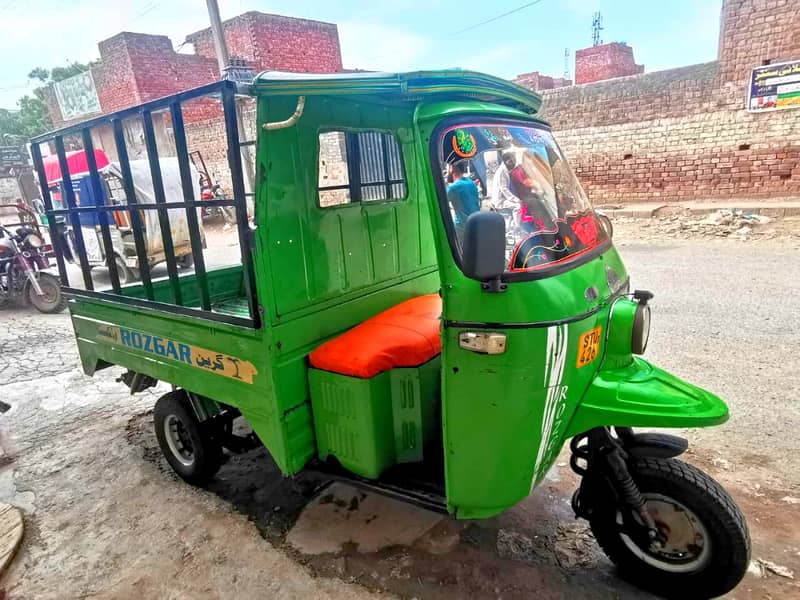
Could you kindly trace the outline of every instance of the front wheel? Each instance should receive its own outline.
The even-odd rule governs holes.
[[[38,283],[43,295],[38,295],[33,285],[28,284],[28,299],[33,306],[40,312],[47,314],[58,313],[63,311],[67,305],[67,300],[62,294],[59,280],[55,277],[47,273],[38,273]]]
[[[652,541],[632,531],[624,524],[622,512],[612,502],[594,511],[589,518],[592,531],[603,550],[618,567],[621,575],[643,588],[667,597],[694,598],[709,598],[719,596],[733,589],[743,578],[750,561],[750,540],[745,520],[735,502],[717,482],[696,467],[674,459],[645,458],[634,461],[628,466],[660,534],[660,539]]]

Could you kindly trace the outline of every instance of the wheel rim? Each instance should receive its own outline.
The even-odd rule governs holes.
[[[179,462],[185,466],[190,466],[194,463],[195,457],[194,447],[189,436],[187,429],[179,418],[175,415],[168,415],[164,421],[163,425],[165,437],[171,453]]]
[[[115,260],[119,282],[122,284],[127,284],[129,279],[127,266],[118,256]]]
[[[39,296],[31,285],[30,292],[31,301],[37,306],[48,307],[57,303],[59,295],[59,288],[48,278],[40,278],[38,282],[43,295]]]
[[[618,510],[616,519],[620,530],[620,537],[627,548],[641,560],[647,564],[661,570],[676,573],[684,573],[697,571],[703,568],[711,558],[711,542],[708,530],[697,515],[680,502],[661,494],[643,493],[647,509],[655,522],[664,541],[650,543],[646,548],[639,544],[622,530],[623,522],[622,513]]]

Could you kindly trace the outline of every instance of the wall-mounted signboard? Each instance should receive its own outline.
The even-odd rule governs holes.
[[[791,108],[800,108],[800,60],[775,64],[754,68],[751,73],[748,98],[746,109],[751,112],[758,112]]]
[[[91,71],[87,71],[53,84],[63,119],[68,120],[87,115],[101,112],[101,108]]]

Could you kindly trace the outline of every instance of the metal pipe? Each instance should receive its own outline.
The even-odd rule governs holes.
[[[216,54],[221,77],[223,80],[230,62],[221,19],[218,5],[216,0],[207,0],[207,5]]]
[[[274,130],[286,128],[293,126],[299,119],[303,113],[305,102],[305,96],[299,96],[297,102],[296,109],[292,115],[287,119],[282,121],[270,122],[265,123],[261,126],[266,130]]]

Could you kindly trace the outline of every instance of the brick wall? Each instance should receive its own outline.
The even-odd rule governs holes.
[[[572,81],[568,79],[548,76],[535,71],[536,72],[525,73],[518,75],[513,82],[524,87],[537,91],[541,90],[558,88],[572,85]]]
[[[796,0],[726,0],[723,6],[721,18],[719,57],[721,65],[721,80],[723,84],[730,82],[745,88],[750,70],[767,62],[775,63],[783,60],[800,58],[800,6]]]
[[[635,64],[632,47],[618,42],[613,42],[575,51],[575,84],[582,84],[643,73],[644,66]]]
[[[226,40],[230,55],[248,60],[258,71],[265,70],[324,73],[342,71],[342,61],[337,27],[335,24],[250,11],[227,21],[223,25]],[[193,44],[197,54],[208,57],[216,56],[210,28],[186,36],[186,41]]]
[[[589,84],[544,91],[542,117],[551,122],[557,137],[591,198],[598,203],[643,201],[764,199],[800,197],[800,109],[753,114],[745,111],[745,93],[750,69],[768,58],[774,62],[800,58],[800,23],[792,0],[724,0],[719,61]]]

